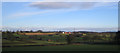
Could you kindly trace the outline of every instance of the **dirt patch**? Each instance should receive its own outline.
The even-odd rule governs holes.
[[[54,35],[56,33],[19,33],[19,35]]]

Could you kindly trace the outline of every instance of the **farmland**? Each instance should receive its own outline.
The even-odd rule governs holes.
[[[3,32],[2,37],[3,35],[2,39],[3,39],[2,41],[3,51],[29,51],[27,50],[32,51],[118,51],[119,47],[117,46],[119,46],[116,42],[116,33],[112,32],[111,34],[111,32],[107,33],[98,33],[94,32],[90,33],[92,32],[82,33],[83,32],[79,33],[67,34],[57,33],[59,32],[55,33],[56,32],[52,33],[34,32],[35,33],[31,32],[27,33],[23,35],[22,34],[21,32]],[[35,35],[35,34],[39,34],[40,35]],[[33,35],[28,35],[31,34]],[[23,48],[25,49],[22,49]]]
[[[56,33],[18,33],[21,35],[54,35]]]

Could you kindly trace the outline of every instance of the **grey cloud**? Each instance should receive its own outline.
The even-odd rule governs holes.
[[[75,9],[87,9],[95,7],[95,5],[98,3],[96,2],[34,2],[30,4],[31,7],[35,7],[41,9],[72,9],[70,8]]]
[[[2,0],[2,2],[119,2],[119,0]]]

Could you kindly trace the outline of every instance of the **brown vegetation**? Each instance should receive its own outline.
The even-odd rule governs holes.
[[[54,35],[56,33],[19,33],[17,34],[24,35]]]

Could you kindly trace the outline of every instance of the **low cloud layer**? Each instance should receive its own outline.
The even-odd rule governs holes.
[[[89,31],[100,32],[113,31],[118,31],[118,28],[81,28],[75,27],[77,28],[71,27],[65,27],[61,28],[57,27],[3,27],[2,30],[4,31],[8,30],[11,31],[15,31],[19,30],[28,31],[32,30],[35,31],[39,30],[48,31]]]

